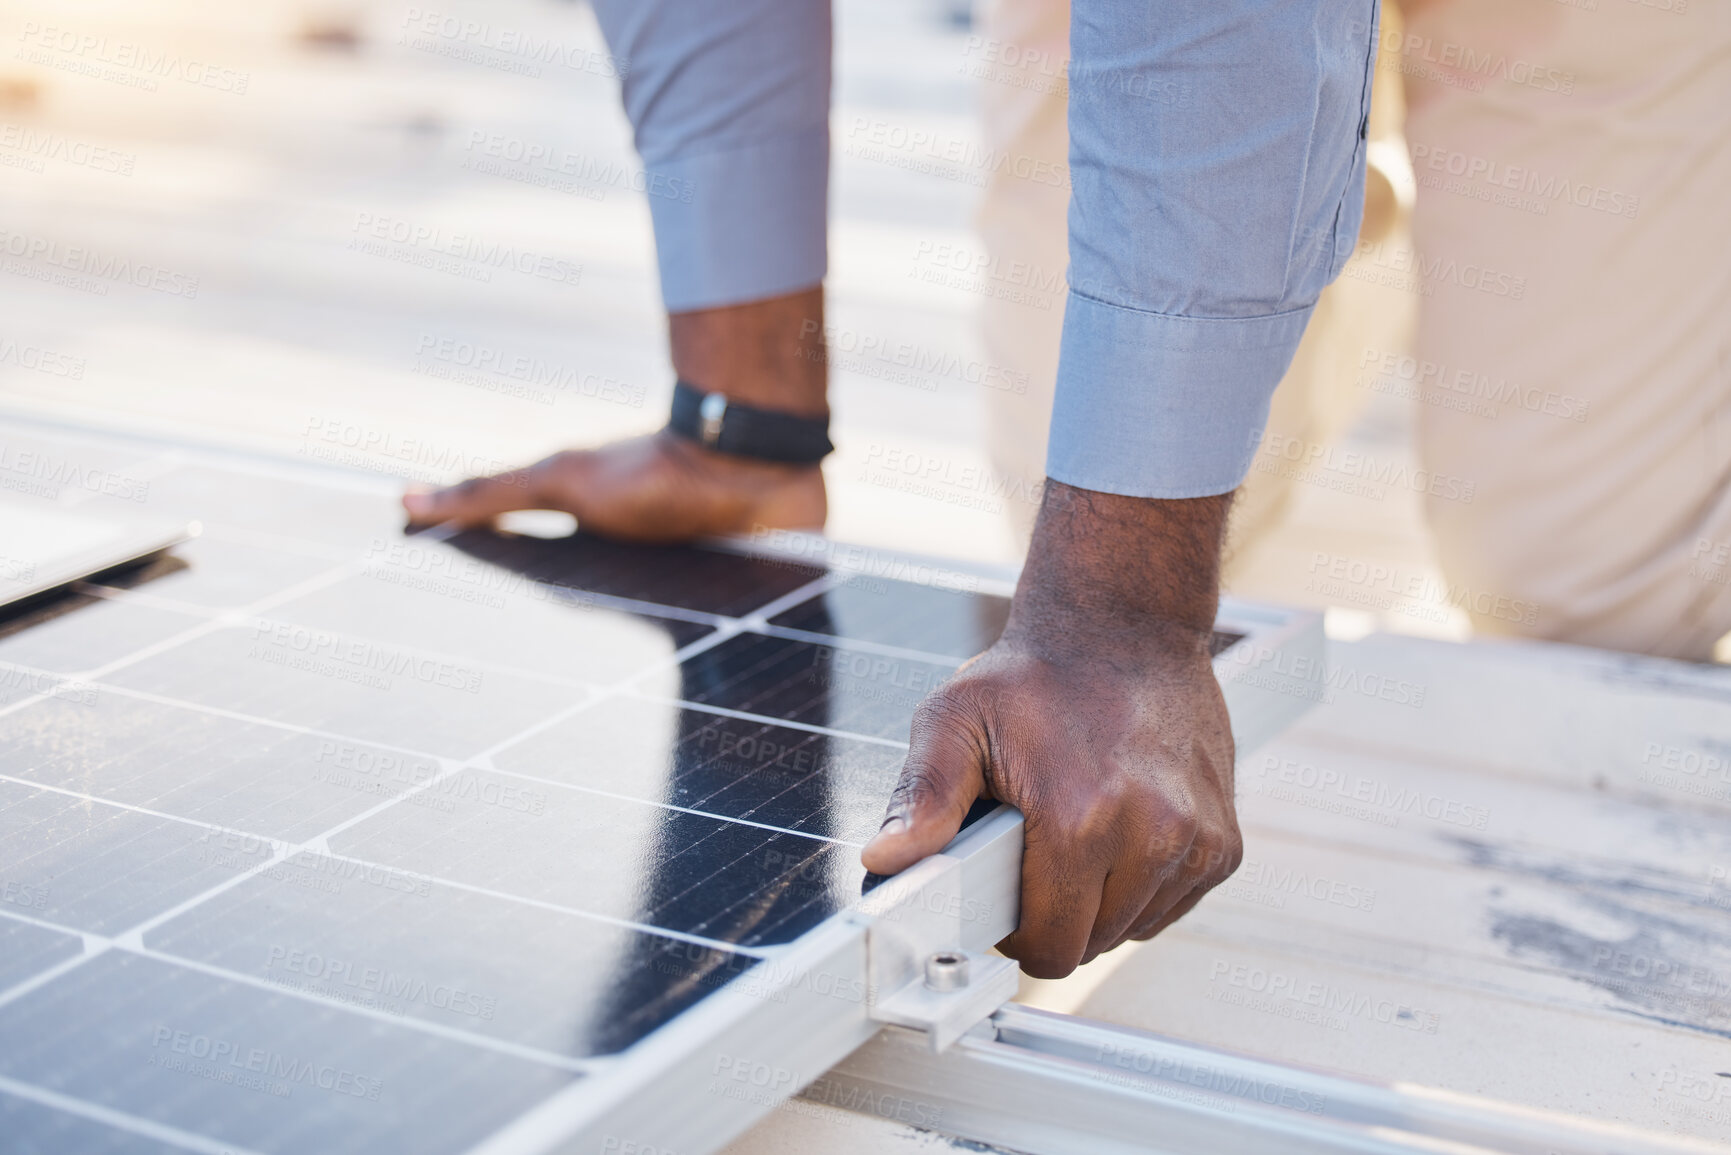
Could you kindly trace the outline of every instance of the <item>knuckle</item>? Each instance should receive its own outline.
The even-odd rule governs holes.
[[[1243,859],[1244,849],[1242,837],[1234,830],[1229,836],[1223,852],[1223,868],[1219,881],[1223,881],[1238,871]]]
[[[1071,821],[1067,824],[1078,846],[1099,847],[1106,839],[1115,839],[1119,834],[1124,819],[1124,798],[1120,792],[1106,789],[1096,789],[1075,801]]]
[[[903,768],[891,795],[891,806],[914,807],[937,793],[937,783],[933,771],[924,764],[909,761]]]
[[[1199,821],[1194,814],[1186,810],[1169,811],[1154,840],[1160,858],[1170,861],[1187,859],[1194,851],[1201,829]]]

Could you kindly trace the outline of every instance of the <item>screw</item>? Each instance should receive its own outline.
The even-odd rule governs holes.
[[[961,951],[947,950],[933,953],[926,959],[924,984],[928,989],[941,992],[955,991],[967,987],[969,979],[967,955]]]

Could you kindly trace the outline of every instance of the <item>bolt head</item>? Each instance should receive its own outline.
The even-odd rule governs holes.
[[[968,956],[960,950],[948,951],[936,951],[926,959],[924,983],[927,988],[934,991],[953,991],[965,988],[968,984]]]

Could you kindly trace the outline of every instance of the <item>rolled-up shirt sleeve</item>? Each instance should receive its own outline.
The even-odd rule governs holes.
[[[1362,213],[1365,135],[1377,17],[1376,0],[1074,0],[1071,27],[1069,285],[1046,472],[1056,481],[1137,498],[1189,498],[1231,491],[1249,469],[1275,387],[1288,367],[1318,296],[1352,254]]]
[[[622,62],[624,103],[645,170],[645,187],[654,225],[663,298],[669,312],[679,312],[759,300],[818,285],[825,276],[831,73],[830,0],[596,0],[594,7],[611,53]]]

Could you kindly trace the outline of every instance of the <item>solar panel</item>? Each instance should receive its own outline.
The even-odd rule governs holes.
[[[869,1036],[858,850],[879,822],[916,702],[1003,628],[1004,593],[857,577],[745,550],[627,547],[581,535],[552,541],[488,533],[403,537],[390,488],[375,481],[189,455],[150,481],[152,512],[202,520],[206,535],[177,553],[0,626],[0,1130],[8,1150],[340,1152],[578,1149],[577,1141],[721,1143]],[[970,933],[986,945],[1014,924],[1011,900]],[[971,816],[976,844],[1013,815],[986,805]]]

